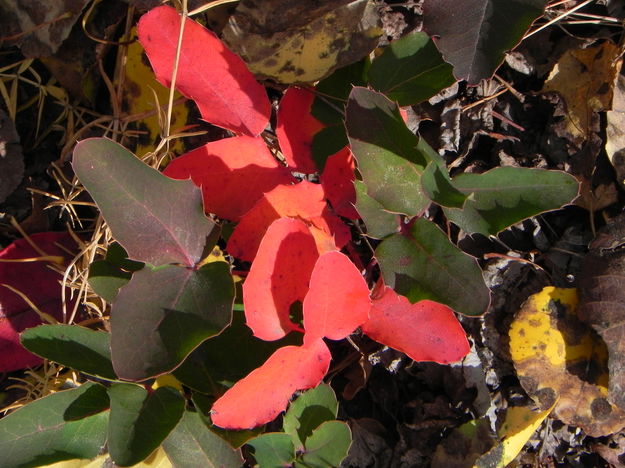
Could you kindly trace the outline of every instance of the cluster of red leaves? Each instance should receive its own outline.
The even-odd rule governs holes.
[[[226,48],[216,36],[188,18],[185,22],[176,86],[180,92],[195,100],[205,120],[234,132],[236,136],[213,142],[179,157],[166,168],[165,174],[176,179],[191,179],[202,189],[206,212],[237,223],[227,245],[228,253],[253,264],[242,288],[247,326],[262,340],[276,340],[295,330],[304,333],[304,345],[281,347],[259,368],[237,383],[216,401],[212,409],[212,421],[218,426],[234,429],[250,428],[271,421],[285,409],[293,392],[317,386],[328,371],[331,356],[324,339],[341,340],[359,328],[375,340],[402,351],[415,360],[427,360],[446,363],[458,360],[469,351],[464,331],[448,307],[428,300],[413,304],[389,288],[372,300],[365,280],[352,261],[339,250],[351,240],[350,231],[339,215],[355,220],[354,160],[348,147],[329,158],[318,184],[297,180],[291,173],[319,173],[311,153],[312,138],[324,126],[310,114],[314,96],[312,89],[292,87],[285,92],[278,109],[276,135],[287,166],[278,162],[259,135],[269,122],[270,104],[264,89],[256,81],[240,58]],[[158,78],[166,86],[171,83],[177,40],[182,20],[174,9],[164,6],[153,9],[141,18],[137,33]],[[303,326],[292,322],[289,315],[291,306],[298,301],[303,303]]]
[[[42,359],[23,348],[20,343],[19,334],[24,330],[41,324],[42,320],[38,315],[17,291],[30,300],[42,312],[60,321],[62,313],[62,296],[61,275],[52,268],[49,260],[53,257],[62,262],[75,247],[75,243],[68,233],[45,232],[32,235],[29,240],[23,239],[16,240],[0,252],[0,372],[12,371],[40,364]],[[44,260],[41,254],[45,254]]]

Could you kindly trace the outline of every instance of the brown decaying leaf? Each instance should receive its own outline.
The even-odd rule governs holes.
[[[21,147],[19,144],[19,137],[16,131],[15,126],[6,113],[0,109],[0,203],[3,203],[8,196],[17,188],[23,177],[24,171],[24,165]]]
[[[585,258],[578,279],[578,287],[580,294],[579,318],[590,325],[603,339],[608,349],[609,357],[608,367],[610,375],[608,399],[625,411],[625,252],[622,248],[625,243],[625,215],[620,215],[602,229],[591,244],[591,250]]]
[[[568,424],[582,428],[590,436],[597,437],[613,433],[625,426],[625,412],[608,401],[608,375],[607,362],[608,352],[604,343],[591,329],[580,322],[576,315],[577,296],[575,289],[559,289],[548,287],[529,298],[518,312],[510,329],[510,352],[522,386],[543,411],[550,408],[557,399],[552,415]]]
[[[619,74],[616,81],[613,92],[612,110],[607,112],[606,137],[605,148],[608,156],[616,172],[618,181],[623,185],[625,182],[625,76]]]
[[[611,42],[606,41],[598,46],[568,51],[562,56],[551,72],[542,90],[544,92],[553,91],[557,92],[564,98],[567,108],[567,128],[574,140],[580,142],[587,139],[592,116],[594,112],[610,109],[613,92],[613,84],[620,67],[621,61],[618,57],[621,49]]]

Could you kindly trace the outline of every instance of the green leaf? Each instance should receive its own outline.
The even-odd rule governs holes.
[[[445,213],[448,218],[466,232],[493,235],[519,221],[546,211],[557,209],[572,201],[578,194],[579,184],[573,176],[560,171],[511,167],[499,167],[482,174],[461,174],[453,179],[453,185],[468,197],[462,208],[445,207]]]
[[[87,459],[96,457],[106,442],[106,429],[108,421],[108,412],[102,412],[109,404],[105,388],[96,383],[86,383],[75,389],[58,392],[32,402],[0,419],[0,444],[1,464],[3,468],[20,468],[40,466],[71,459]]]
[[[369,70],[370,85],[375,89],[383,93],[390,99],[395,101],[401,106],[415,105],[428,99],[455,82],[451,65],[445,62],[433,42],[425,32],[413,32],[393,42],[384,50],[382,54],[374,59]]]
[[[249,440],[247,443],[255,448],[253,455],[259,467],[268,468],[282,468],[290,466],[295,459],[295,451],[290,434],[280,433],[267,433]]]
[[[338,467],[347,455],[351,444],[351,431],[346,423],[339,421],[327,421],[319,426],[306,441],[306,447],[301,459],[301,463],[296,462],[295,466],[299,468],[329,468]]]
[[[436,203],[445,207],[462,208],[468,196],[457,189],[449,177],[447,170],[434,163],[429,163],[422,176],[422,186],[424,191],[430,199]]]
[[[171,371],[177,366],[204,340],[219,333],[230,323],[234,298],[234,287],[228,264],[224,262],[212,262],[197,270],[175,266],[168,266],[155,269],[146,268],[134,274],[130,282],[120,290],[111,312],[111,351],[114,369],[119,377],[129,380],[139,381]]]
[[[189,180],[182,181],[170,179],[142,162],[124,147],[106,138],[91,138],[78,143],[74,151],[72,166],[80,181],[93,197],[115,238],[128,252],[132,259],[156,265],[179,263],[193,267],[201,258],[207,239],[215,225],[204,215],[201,190]]]
[[[399,228],[400,219],[399,215],[386,211],[381,204],[368,195],[366,185],[361,181],[355,180],[354,184],[356,192],[356,209],[360,215],[366,226],[367,230],[366,235],[373,238],[380,239],[397,232]]]
[[[129,282],[133,272],[137,271],[144,267],[144,263],[128,260],[126,251],[117,243],[113,243],[108,248],[105,259],[93,262],[90,266],[88,279],[89,284],[96,294],[97,294],[108,302],[113,302],[120,288]]]
[[[116,464],[122,466],[131,466],[146,458],[154,450],[158,447],[178,423],[184,411],[184,399],[177,391],[169,387],[161,387],[150,393],[143,387],[132,384],[114,384],[108,390],[111,406],[108,434],[108,446],[111,457]]]
[[[21,344],[30,351],[40,356],[81,372],[107,379],[113,380],[117,379],[111,363],[110,348],[110,336],[108,332],[91,330],[77,325],[56,324],[58,325],[43,325],[25,330],[21,335]]]
[[[320,385],[303,393],[290,405],[288,410],[284,416],[283,425],[284,432],[291,435],[297,450],[302,450],[307,439],[313,432],[318,427],[324,422],[335,419],[338,411],[338,402],[332,388],[326,384],[320,384]]]
[[[458,249],[438,227],[429,221],[421,218],[416,220],[408,233],[396,234],[384,240],[376,250],[375,255],[379,262],[385,283],[398,293],[405,296],[413,303],[426,299],[442,303],[463,314],[473,316],[480,315],[486,311],[490,301],[490,293],[483,280],[481,271],[475,259]]]
[[[431,202],[421,188],[421,175],[433,156],[440,161],[440,156],[431,151],[426,151],[424,143],[419,146],[419,138],[408,129],[403,121],[396,104],[387,99],[384,95],[368,89],[356,87],[352,91],[349,98],[346,115],[346,126],[352,151],[356,159],[359,171],[367,188],[367,193],[388,211],[412,216],[422,213]]]
[[[341,124],[324,128],[314,135],[311,148],[313,159],[317,167],[319,172],[323,172],[327,159],[332,155],[336,153],[349,144],[344,125]]]
[[[239,468],[244,464],[239,450],[235,450],[225,441],[206,426],[198,413],[185,411],[181,419],[175,428],[163,442],[163,448],[171,462],[178,468],[194,468],[199,466],[208,468],[212,467]]]
[[[235,311],[233,315],[232,324],[219,335],[205,342],[192,353],[173,373],[183,384],[195,390],[208,394],[214,394],[224,388],[228,388],[264,363],[275,350],[283,346],[292,345],[301,345],[301,333],[291,333],[279,340],[271,342],[261,340],[253,336],[251,329],[245,323],[243,311]]]

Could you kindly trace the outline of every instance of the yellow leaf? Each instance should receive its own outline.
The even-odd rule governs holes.
[[[59,462],[51,465],[46,465],[46,468],[105,468],[111,466],[111,461],[108,454],[103,454],[92,460],[71,460]],[[151,455],[141,462],[133,466],[133,468],[173,468],[173,464],[169,460],[164,450],[160,447],[151,454]]]
[[[606,345],[591,328],[579,321],[576,312],[577,294],[575,289],[562,289],[548,287],[529,298],[516,315],[509,332],[510,340],[510,351],[521,385],[543,411],[554,406],[553,416],[566,423],[580,427],[589,435],[596,437],[613,433],[625,425],[625,412],[608,402],[607,397],[608,370],[607,366],[608,354]]]

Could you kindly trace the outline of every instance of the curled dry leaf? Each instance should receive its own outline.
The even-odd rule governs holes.
[[[310,279],[310,287],[303,304],[304,328],[306,333],[305,337],[306,341],[326,337],[333,340],[339,340],[348,336],[359,326],[367,320],[371,304],[368,287],[363,277],[349,258],[339,251],[325,253],[317,260]]]
[[[241,58],[228,49],[215,35],[194,21],[186,19],[184,25],[184,31],[177,71],[176,84],[177,90],[195,101],[203,118],[209,122],[232,131],[253,136],[259,135],[267,125],[271,109],[264,87],[257,82]],[[176,52],[181,24],[181,16],[170,6],[162,6],[153,9],[141,17],[137,28],[139,40],[144,47],[159,82],[168,87],[172,81],[173,68],[176,61]]]
[[[290,331],[298,328],[289,318],[290,306],[297,301],[303,301],[309,289],[309,280],[319,254],[314,239],[306,225],[300,220],[288,218],[280,218],[271,224],[261,242],[258,253],[243,286],[243,300],[247,325],[253,330],[255,336],[263,340],[270,341],[282,338]]]
[[[230,254],[244,261],[252,261],[255,257],[262,238],[273,221],[281,217],[287,217],[299,219],[306,223],[315,239],[320,253],[335,250],[344,246],[350,240],[350,234],[348,228],[336,215],[331,212],[324,199],[323,188],[319,185],[304,181],[294,185],[282,185],[265,194],[241,220],[235,229],[228,242],[227,249]]]
[[[575,289],[560,289],[548,287],[529,298],[518,312],[510,329],[510,352],[522,386],[543,411],[554,405],[553,416],[568,424],[582,428],[589,436],[598,437],[616,432],[625,425],[625,412],[608,401],[607,349],[604,342],[588,327],[578,320],[576,312],[577,296]]]
[[[321,382],[329,367],[331,354],[322,339],[309,342],[303,346],[286,346],[279,349],[260,367],[238,382],[216,401],[211,410],[211,419],[215,425],[228,429],[246,429],[270,422],[282,411],[286,409],[289,400],[295,391],[314,387]]]
[[[205,211],[232,221],[237,221],[267,192],[279,185],[295,182],[294,178],[286,167],[281,166],[269,151],[263,139],[245,136],[227,138],[211,142],[181,156],[170,163],[163,173],[168,176],[177,179],[186,179],[190,177],[197,186],[201,187]]]
[[[2,260],[31,259],[42,256],[24,239],[18,239],[0,252],[0,284],[5,284],[21,292],[43,312],[58,320],[62,320],[62,288],[60,282],[63,276],[52,268],[49,261],[2,262]],[[20,343],[19,334],[23,330],[42,324],[42,320],[39,316],[22,297],[6,287],[0,285],[0,372],[7,372],[36,365],[42,362],[41,358],[25,350]],[[32,242],[47,255],[56,256],[61,260],[69,256],[68,252],[75,248],[75,243],[67,232],[59,233],[49,232],[31,235]]]
[[[317,168],[312,156],[312,144],[314,135],[325,126],[311,114],[311,108],[315,99],[314,91],[308,88],[290,87],[285,93],[280,102],[277,114],[277,121],[276,132],[281,150],[288,165],[292,170],[304,173],[316,173]]]
[[[468,354],[470,348],[465,332],[450,308],[442,304],[428,300],[424,300],[411,304],[407,298],[397,294],[392,288],[386,287],[380,297],[374,299],[369,316],[369,320],[362,325],[363,332],[373,339],[379,342],[404,353],[415,361],[431,361],[443,364],[458,361]]]
[[[625,251],[621,249],[625,241],[625,216],[621,215],[601,230],[591,245],[591,250],[585,258],[578,279],[578,286],[580,294],[579,316],[582,321],[591,325],[604,341],[607,347],[609,356],[608,365],[609,373],[608,400],[625,411]]]

